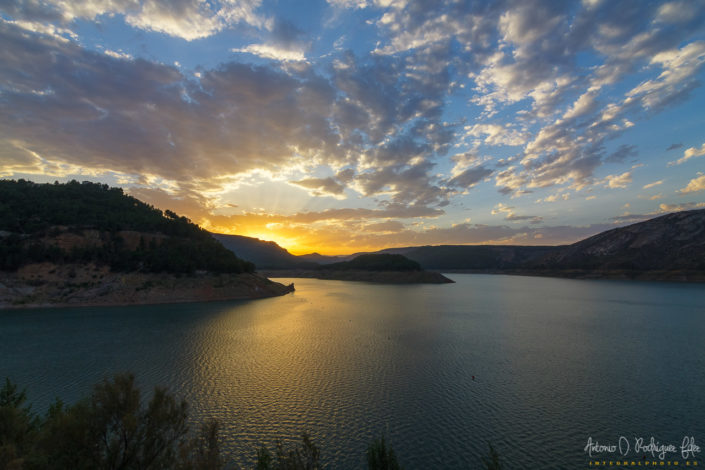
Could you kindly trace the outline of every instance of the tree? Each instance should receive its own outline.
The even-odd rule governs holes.
[[[35,454],[29,459],[35,468],[96,469],[163,469],[176,467],[180,447],[187,445],[187,404],[183,401],[178,401],[162,388],[155,388],[153,396],[145,407],[142,402],[140,390],[136,387],[133,374],[122,374],[98,384],[89,398],[67,408],[60,401],[51,407],[43,426],[39,446],[43,452]]]
[[[219,422],[213,419],[201,424],[198,435],[180,448],[180,456],[177,470],[215,470],[222,469],[224,465],[220,450],[219,435]]]
[[[254,265],[240,259],[231,251],[222,246],[211,234],[186,218],[168,210],[164,212],[123,193],[121,189],[93,183],[72,181],[65,184],[38,184],[26,181],[0,180],[0,231],[8,233],[0,235],[0,269],[13,271],[26,264],[46,261],[54,263],[93,263],[110,266],[114,271],[127,271],[138,270],[151,272],[192,273],[198,269],[221,273],[254,272]],[[49,242],[65,231],[80,235],[87,229],[99,231],[101,242],[80,244],[67,251]],[[134,249],[128,247],[120,235],[121,231],[140,231],[140,244]],[[144,239],[144,234],[153,234],[148,245]]]
[[[256,470],[316,470],[321,468],[319,462],[320,452],[317,446],[310,440],[310,436],[306,433],[302,433],[302,445],[291,449],[285,450],[281,442],[277,443],[276,460],[274,460],[266,447],[262,446],[257,453]]]
[[[24,462],[25,456],[32,452],[34,447],[39,423],[30,406],[25,406],[26,396],[26,390],[18,391],[17,386],[6,379],[5,385],[0,390],[0,468],[7,469],[22,469]]]
[[[499,455],[490,443],[488,443],[489,449],[489,453],[488,457],[482,457],[482,461],[484,465],[487,470],[501,470],[502,467],[499,460]]]
[[[401,467],[398,462],[394,451],[391,445],[387,446],[385,441],[385,437],[383,436],[378,439],[374,440],[368,447],[366,455],[367,455],[368,468],[371,470],[401,470]]]

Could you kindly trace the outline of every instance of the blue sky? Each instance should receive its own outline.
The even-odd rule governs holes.
[[[334,0],[314,2],[161,0],[0,1],[0,177],[40,181],[91,180],[116,185],[157,207],[173,209],[213,231],[243,234],[276,241],[295,252],[347,253],[393,246],[429,244],[567,244],[603,230],[672,211],[705,208],[705,73],[705,1],[616,1],[418,2],[387,0]]]

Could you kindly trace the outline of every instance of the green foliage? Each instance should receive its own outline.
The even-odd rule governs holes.
[[[256,470],[315,470],[321,468],[319,463],[320,453],[319,449],[313,443],[307,433],[303,433],[301,445],[292,449],[285,450],[281,442],[277,443],[276,455],[276,459],[272,458],[271,454],[267,448],[262,446],[257,452]]]
[[[368,255],[360,255],[349,261],[323,265],[318,269],[327,270],[353,270],[376,271],[420,271],[421,267],[419,263],[398,254],[372,254]]]
[[[18,469],[22,468],[26,456],[32,452],[36,441],[38,429],[38,421],[31,411],[30,406],[25,406],[26,396],[25,391],[18,391],[16,386],[6,379],[5,385],[0,390],[0,468],[7,469]]]
[[[219,422],[216,420],[209,420],[201,425],[198,435],[189,442],[181,446],[180,451],[180,458],[177,466],[177,470],[212,470],[224,468],[224,463],[221,455],[219,439]]]
[[[96,386],[90,398],[67,409],[58,404],[52,408],[43,427],[39,445],[45,455],[38,455],[35,461],[39,469],[49,463],[56,468],[90,469],[95,468],[172,468],[175,464],[179,446],[184,444],[188,428],[186,424],[187,410],[185,401],[179,402],[162,388],[155,389],[152,399],[144,407],[139,389],[135,386],[134,377],[126,374],[117,376],[111,381],[104,381]]]
[[[109,266],[115,271],[132,271],[190,273],[201,270],[223,273],[254,272],[254,264],[240,259],[224,247],[207,232],[189,220],[168,210],[164,212],[123,193],[122,188],[111,188],[106,185],[74,181],[64,184],[38,184],[23,180],[16,181],[0,180],[0,231],[4,232],[0,237],[0,270],[15,270],[25,264],[38,262],[67,263],[95,263]],[[88,229],[97,230],[102,235],[100,244],[77,246],[68,251],[42,241],[46,237],[54,237],[62,232],[61,226],[79,234]],[[128,249],[119,231],[133,231],[167,236],[146,242],[142,236],[137,249]]]
[[[132,197],[124,194],[122,188],[111,188],[107,185],[93,183],[85,181],[80,183],[75,180],[65,184],[39,184],[21,179],[17,181],[0,179],[0,230],[23,234],[34,234],[58,225],[82,227],[89,227],[104,231],[135,230],[187,237],[198,233],[200,229],[186,219],[178,216],[170,211],[163,212]]]
[[[391,445],[387,446],[384,435],[380,438],[375,440],[368,446],[367,455],[368,468],[371,470],[402,470],[397,460],[396,455]]]
[[[196,437],[188,438],[187,407],[185,401],[179,401],[163,389],[157,387],[146,406],[131,374],[124,374],[96,385],[90,397],[68,408],[58,401],[51,406],[44,419],[35,418],[27,408],[22,408],[25,398],[24,392],[18,393],[15,386],[8,381],[0,394],[0,468],[76,470],[103,469],[145,469],[215,470],[223,468],[218,441],[218,424],[211,422],[205,423]]]
[[[145,404],[132,374],[121,374],[97,384],[90,396],[71,406],[65,406],[59,399],[52,405],[44,417],[38,418],[26,404],[26,395],[7,379],[0,393],[0,469],[17,470],[46,470],[132,469],[219,470],[225,466],[220,450],[219,423],[215,420],[205,421],[194,435],[190,435],[187,423],[187,403],[178,400],[162,388],[155,388],[152,398]],[[255,470],[316,470],[321,468],[319,448],[312,442],[308,434],[304,433],[300,444],[286,449],[280,441],[273,454],[264,446],[257,450]],[[369,470],[401,470],[394,451],[383,436],[369,444],[366,455]],[[501,470],[499,455],[490,443],[488,456],[482,456],[483,469]]]

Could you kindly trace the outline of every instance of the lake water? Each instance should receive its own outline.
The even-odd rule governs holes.
[[[129,307],[18,310],[0,312],[0,374],[27,388],[30,399],[42,411],[57,395],[69,403],[89,393],[93,384],[118,371],[133,371],[143,388],[164,385],[190,402],[193,421],[213,416],[221,421],[228,462],[251,467],[258,445],[299,441],[302,430],[311,434],[329,468],[365,468],[365,448],[371,439],[385,433],[405,468],[478,468],[490,441],[509,468],[588,468],[589,457],[584,451],[589,437],[601,443],[616,444],[620,436],[641,437],[679,446],[686,435],[705,450],[705,287],[697,284],[571,280],[494,275],[451,274],[457,284],[398,286],[293,278],[298,291],[285,297],[248,301]],[[703,452],[694,459],[704,466]]]

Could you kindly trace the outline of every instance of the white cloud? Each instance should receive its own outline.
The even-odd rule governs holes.
[[[232,49],[232,52],[247,53],[259,56],[259,57],[281,61],[306,61],[304,50],[295,50],[283,48],[275,45],[261,44],[252,44],[242,48],[236,49]]]
[[[682,23],[692,19],[696,10],[696,2],[690,1],[676,1],[663,4],[659,7],[655,21],[659,21],[669,23]]]
[[[705,155],[705,143],[703,143],[700,148],[693,147],[689,148],[684,151],[684,156],[678,160],[669,162],[669,166],[679,165],[694,157],[699,157]]]
[[[593,111],[597,106],[595,99],[595,93],[588,91],[579,97],[575,102],[571,108],[563,115],[563,119],[572,119],[580,117]]]
[[[499,124],[477,124],[465,127],[466,135],[473,137],[485,136],[483,142],[487,145],[495,146],[498,145],[504,145],[515,146],[524,144],[526,140],[526,136],[521,132]]]
[[[701,175],[696,178],[692,179],[687,185],[687,186],[679,190],[678,192],[684,194],[693,192],[697,192],[705,190],[705,175]]]
[[[643,188],[643,189],[647,189],[652,188],[659,185],[663,184],[663,180],[659,180],[654,182],[644,185]]]
[[[345,199],[344,191],[345,187],[333,178],[331,176],[326,178],[308,178],[296,181],[290,181],[291,184],[308,189],[310,194],[317,197],[324,196],[329,196],[334,197],[337,199]]]
[[[115,51],[107,49],[106,48],[103,52],[107,55],[114,58],[119,59],[128,60],[132,60],[133,56],[131,54],[125,53],[121,51]],[[178,66],[178,63],[174,64]]]
[[[705,202],[687,202],[689,203],[677,204],[660,204],[659,208],[659,212],[663,213],[664,212],[680,212],[680,211],[697,209],[705,207]]]
[[[525,45],[533,43],[545,36],[555,29],[562,19],[562,16],[540,4],[526,2],[518,8],[512,8],[507,11],[500,17],[498,25],[500,31],[504,36],[504,40],[519,45]]]
[[[653,108],[661,106],[684,90],[691,82],[700,68],[705,62],[705,41],[697,41],[684,46],[680,49],[672,49],[657,53],[651,60],[651,65],[658,64],[663,70],[659,76],[655,79],[644,81],[625,95],[629,98],[639,98],[643,108]]]
[[[78,0],[46,0],[38,4],[27,2],[25,9],[34,13],[38,11],[45,17],[57,16],[61,21],[68,23],[78,19],[94,20],[103,15],[122,15],[127,23],[135,28],[162,33],[190,41],[210,36],[224,29],[243,23],[259,28],[271,28],[271,21],[257,13],[262,0],[223,0],[211,2],[200,0]],[[22,8],[14,9],[22,15]]]
[[[361,9],[365,8],[370,4],[365,0],[327,0],[328,3],[333,6],[338,8],[353,9]]]
[[[531,224],[537,224],[542,222],[543,218],[539,216],[529,215],[517,215],[514,211],[515,208],[511,206],[507,206],[502,203],[498,203],[491,211],[491,215],[496,215],[505,214],[504,220],[515,222],[527,221]]]
[[[566,201],[570,199],[570,193],[566,192],[564,193],[556,193],[548,196],[542,199],[539,199],[534,202],[538,203],[545,202],[551,203],[549,202],[556,202],[560,199],[561,200]]]
[[[605,178],[604,182],[607,187],[612,188],[627,188],[628,184],[632,182],[631,173],[630,171],[617,175],[609,175]]]
[[[48,35],[60,41],[65,42],[70,38],[74,40],[78,39],[78,37],[74,32],[69,29],[55,26],[57,25],[44,23],[36,21],[30,21],[22,20],[10,21],[0,18],[0,21],[13,24],[25,30],[40,34]]]

